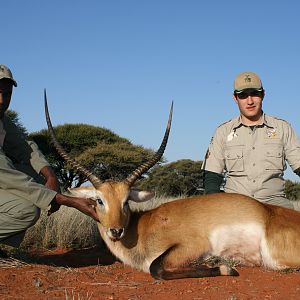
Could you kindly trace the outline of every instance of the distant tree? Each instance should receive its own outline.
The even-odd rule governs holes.
[[[293,182],[289,180],[286,180],[285,185],[285,191],[286,197],[290,200],[300,200],[300,184],[296,182]]]
[[[99,142],[96,147],[90,148],[83,152],[78,158],[81,163],[96,174],[102,179],[112,178],[117,180],[121,180],[126,178],[132,171],[136,169],[139,165],[148,160],[152,157],[154,153],[152,150],[146,149],[141,146],[137,146],[127,142],[121,142],[109,144],[105,142]]]
[[[196,161],[185,159],[155,167],[150,173],[148,177],[142,180],[139,185],[139,188],[147,190],[154,190],[157,195],[172,196],[177,196],[184,195],[189,196],[198,194],[202,194],[202,174],[201,169],[202,161]]]
[[[76,160],[81,164],[96,174],[100,179],[105,180],[109,178],[118,179],[126,178],[128,174],[153,155],[153,151],[142,147],[134,145],[126,139],[121,137],[107,129],[84,124],[65,124],[54,128],[57,139],[70,157]],[[64,188],[73,186],[77,187],[83,184],[87,180],[71,169],[57,153],[52,144],[48,130],[42,130],[38,132],[30,134],[29,137],[35,141],[54,169],[58,177]]]
[[[17,112],[13,110],[10,110],[6,111],[6,114],[19,129],[24,135],[26,138],[28,135],[28,134],[27,130],[21,122],[19,118],[19,116]]]

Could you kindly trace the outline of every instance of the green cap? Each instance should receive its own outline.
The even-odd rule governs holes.
[[[17,83],[14,79],[12,73],[9,68],[4,65],[1,65],[0,63],[0,80],[3,79],[10,79],[13,83],[14,86],[17,87]]]
[[[262,83],[259,77],[256,73],[252,72],[245,72],[238,74],[234,82],[234,91],[237,93],[241,93],[243,90],[248,89],[255,89],[259,91],[262,91],[263,89]]]

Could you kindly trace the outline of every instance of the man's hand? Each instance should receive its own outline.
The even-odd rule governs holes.
[[[91,217],[96,221],[99,222],[99,220],[96,211],[96,203],[95,201],[88,198],[84,198],[72,197],[68,196],[58,193],[54,199],[57,204],[59,205],[63,205],[75,208],[85,214]],[[50,208],[50,210],[48,213],[48,215],[52,213]]]

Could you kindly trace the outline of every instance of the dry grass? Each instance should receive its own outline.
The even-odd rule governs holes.
[[[15,258],[10,257],[8,258],[0,258],[0,267],[1,269],[10,268],[15,268],[29,265],[29,264],[23,261],[19,260]]]
[[[46,212],[42,212],[41,216],[37,223],[27,231],[24,240],[21,245],[21,248],[44,248],[48,249],[57,248],[82,248],[98,244],[101,239],[95,222],[89,217],[75,209],[62,206],[59,211],[49,217],[48,217]]]

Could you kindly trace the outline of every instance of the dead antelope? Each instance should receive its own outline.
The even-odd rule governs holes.
[[[172,117],[172,107],[164,138],[159,149],[151,160],[143,164],[123,181],[119,182],[110,180],[104,182],[69,157],[62,148],[55,137],[48,112],[47,101],[45,93],[45,108],[47,123],[54,144],[59,154],[92,183],[93,187],[83,187],[71,189],[72,194],[92,198],[97,202],[96,209],[100,221],[98,227],[101,235],[111,252],[123,262],[133,267],[150,273],[156,279],[171,279],[225,275],[239,275],[235,269],[222,262],[217,266],[209,266],[207,262],[209,258],[215,256],[232,259],[243,265],[252,266],[262,266],[275,270],[300,266],[300,213],[284,208],[263,204],[251,198],[237,194],[220,193],[178,200],[164,204],[155,209],[146,212],[132,213],[129,208],[128,200],[139,202],[148,200],[154,195],[149,192],[139,192],[131,188],[139,177],[157,163],[162,156],[167,143]]]

